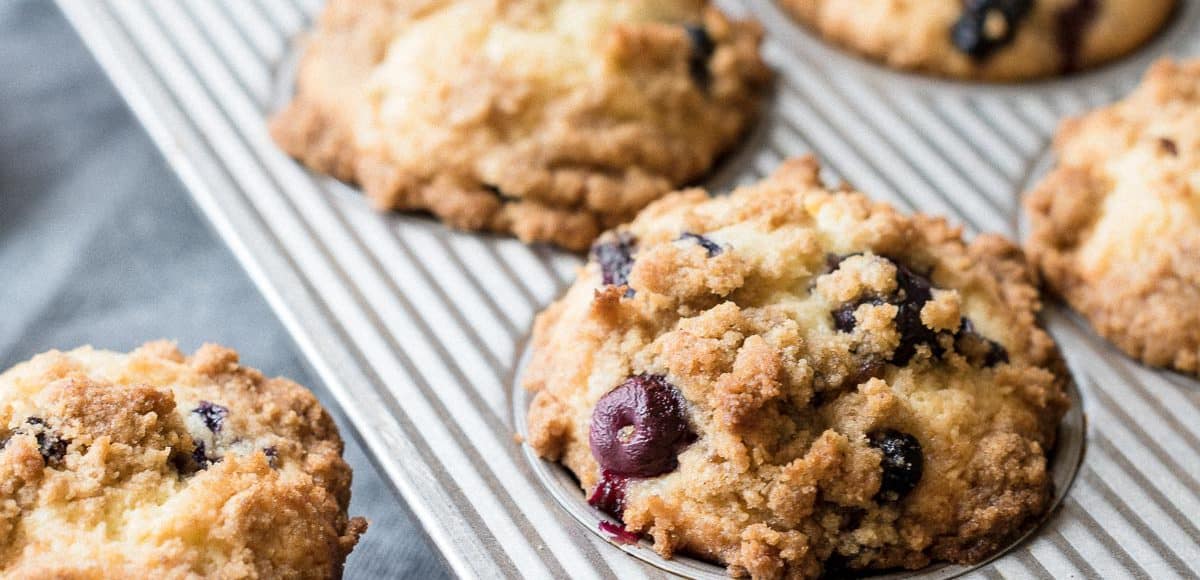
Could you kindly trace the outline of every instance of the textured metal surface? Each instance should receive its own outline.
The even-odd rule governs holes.
[[[570,282],[577,257],[503,238],[454,233],[423,217],[372,213],[354,190],[304,171],[272,146],[263,121],[275,103],[294,43],[320,7],[318,0],[58,0],[213,223],[255,280],[344,408],[380,467],[410,504],[455,571],[464,576],[651,577],[664,574],[612,546],[580,525],[553,499],[514,440],[513,380],[532,317]],[[769,0],[724,3],[733,12],[758,16],[770,31],[765,53],[782,77],[764,125],[714,180],[724,187],[757,179],[787,156],[815,150],[833,179],[845,179],[900,208],[946,214],[969,232],[994,231],[1015,235],[1019,192],[1026,186],[1059,119],[1124,95],[1156,54],[1200,54],[1196,1],[1188,0],[1169,30],[1142,52],[1099,72],[1059,81],[1000,87],[947,82],[891,72],[831,49],[789,22]],[[1074,318],[1054,309],[1047,317],[1075,372],[1089,420],[1085,461],[1060,510],[1031,539],[973,574],[982,577],[1194,577],[1200,575],[1200,407],[1200,383],[1177,375],[1145,370],[1106,345]]]

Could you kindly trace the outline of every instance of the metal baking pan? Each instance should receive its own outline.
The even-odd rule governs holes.
[[[513,438],[523,425],[525,398],[517,380],[532,318],[570,283],[579,257],[501,237],[452,232],[426,217],[372,212],[357,191],[304,170],[281,153],[267,135],[265,119],[288,94],[300,39],[320,9],[321,0],[57,0],[217,229],[241,261],[349,416],[375,463],[409,504],[454,571],[465,577],[646,578],[676,574],[703,577],[721,573],[717,566],[689,559],[662,560],[645,546],[617,546],[593,531],[599,515],[581,508],[582,495],[563,470],[532,457]],[[815,151],[832,180],[844,179],[903,210],[946,214],[970,235],[987,230],[1017,236],[1020,194],[1048,163],[1048,142],[1061,118],[1119,98],[1134,86],[1149,63],[1161,55],[1200,55],[1200,1],[1185,0],[1167,30],[1137,53],[1102,69],[1064,79],[1013,85],[971,84],[893,72],[826,44],[789,20],[771,0],[721,1],[732,14],[759,18],[769,33],[763,52],[779,74],[772,102],[759,127],[708,184],[720,191],[761,178],[786,157]],[[915,572],[922,577],[1200,577],[1200,383],[1175,374],[1144,369],[1106,344],[1076,318],[1053,306],[1045,320],[1066,354],[1077,384],[1053,467],[1062,501],[1041,527],[1006,553],[972,571],[950,565]]]

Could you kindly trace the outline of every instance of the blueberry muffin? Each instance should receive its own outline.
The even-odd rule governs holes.
[[[1152,67],[1140,87],[1123,101],[1062,123],[1054,144],[1059,165],[1025,198],[1030,227],[1027,248],[1049,287],[1089,320],[1095,330],[1132,356],[1154,366],[1169,367],[1192,374],[1200,373],[1200,60],[1181,63],[1162,61]]]
[[[341,457],[342,444],[333,421],[309,391],[285,379],[265,379],[259,372],[239,365],[235,351],[208,344],[187,358],[172,343],[150,343],[129,354],[84,349],[45,353],[0,375],[0,540],[0,576],[7,578],[336,578],[367,522],[346,516],[352,472]]]
[[[922,567],[933,561],[979,563],[1036,523],[1050,505],[1053,485],[1046,463],[1067,405],[1065,367],[1051,338],[1036,325],[1039,298],[1019,249],[1000,237],[982,236],[969,245],[943,220],[921,215],[907,217],[858,193],[823,189],[814,160],[790,160],[769,179],[713,200],[700,190],[677,193],[650,205],[633,223],[601,237],[571,290],[538,317],[525,387],[535,393],[528,415],[527,443],[543,458],[560,462],[577,475],[590,504],[622,520],[628,532],[648,535],[663,557],[681,552],[724,563],[732,574],[762,578],[808,578],[829,572]]]
[[[601,230],[628,220],[637,210],[676,187],[705,175],[720,155],[732,147],[755,116],[769,73],[759,55],[760,27],[730,20],[704,0],[468,0],[404,2],[397,0],[331,0],[303,56],[294,100],[271,122],[272,134],[282,148],[314,169],[360,184],[378,208],[427,211],[458,229],[510,232],[527,242],[544,241],[583,251]]]
[[[1143,44],[1160,29],[1174,8],[1175,0],[778,0],[793,16],[833,42],[894,67],[944,76],[997,81],[1012,81],[1064,74],[1098,65],[1126,54]]]

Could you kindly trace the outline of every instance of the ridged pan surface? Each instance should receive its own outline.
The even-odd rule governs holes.
[[[661,560],[645,546],[616,546],[594,530],[599,521],[566,471],[533,457],[513,438],[523,427],[526,396],[519,388],[519,371],[533,317],[569,285],[579,258],[505,238],[453,232],[422,216],[375,214],[356,190],[306,171],[276,149],[264,121],[289,96],[300,42],[321,7],[321,0],[57,0],[197,201],[281,317],[305,355],[339,400],[378,467],[404,497],[455,572],[467,577],[633,578],[719,575],[720,568],[690,559]],[[1060,119],[1119,98],[1133,87],[1146,67],[1158,56],[1200,54],[1199,1],[1186,0],[1165,33],[1137,53],[1101,70],[1061,80],[1001,86],[935,80],[885,69],[833,48],[791,22],[771,0],[722,1],[730,13],[760,18],[769,33],[763,51],[780,75],[767,114],[745,144],[725,162],[708,184],[718,191],[759,179],[787,157],[812,151],[824,162],[830,181],[843,180],[903,210],[941,214],[962,225],[969,236],[986,230],[1016,236],[1020,193],[1048,161],[1047,145]],[[1104,343],[1076,318],[1054,306],[1045,318],[1075,373],[1074,408],[1063,424],[1053,475],[1065,497],[1044,524],[1022,543],[974,571],[948,565],[919,571],[917,577],[941,578],[962,574],[991,578],[1108,577],[1200,577],[1200,383],[1175,374],[1146,370]]]

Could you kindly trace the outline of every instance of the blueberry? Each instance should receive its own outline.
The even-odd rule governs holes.
[[[832,311],[834,327],[841,332],[852,332],[857,323],[854,313],[861,304],[881,305],[886,303],[897,306],[898,310],[894,322],[901,339],[889,362],[902,366],[908,363],[916,352],[917,347],[922,344],[928,344],[936,354],[941,354],[936,332],[923,324],[920,313],[926,302],[932,299],[932,285],[929,279],[892,260],[897,270],[897,289],[892,295],[885,297],[868,297],[840,305]]]
[[[625,496],[628,478],[618,475],[606,470],[602,470],[601,479],[588,499],[590,505],[621,520],[625,505]]]
[[[179,452],[173,452],[169,459],[173,467],[182,475],[192,475],[201,470],[205,470],[213,464],[221,461],[221,457],[215,457],[209,454],[206,443],[202,440],[194,440],[194,447],[190,454]]]
[[[1178,155],[1178,146],[1174,140],[1166,138],[1159,138],[1158,142],[1161,148],[1168,154],[1173,157]]]
[[[601,521],[598,526],[601,531],[606,533],[613,541],[620,544],[633,545],[638,543],[639,539],[638,534],[629,531],[622,527],[607,521]]]
[[[866,382],[873,378],[881,378],[886,365],[883,361],[875,358],[867,358],[859,361],[857,366],[847,378],[843,384],[845,385],[856,386]]]
[[[168,460],[177,472],[183,475],[190,475],[197,471],[197,466],[194,458],[190,455],[173,450]]]
[[[832,313],[835,328],[841,332],[852,332],[857,324],[855,313],[858,307],[863,304],[871,304],[877,306],[886,303],[882,300],[877,298],[869,298],[871,299],[853,301],[845,303],[833,310]]]
[[[1031,10],[1033,4],[1032,0],[965,0],[963,13],[953,26],[951,32],[953,44],[960,50],[976,60],[985,59],[1001,48],[1009,44],[1015,38],[1018,26]],[[997,31],[988,29],[988,21],[997,17],[1003,20],[1003,28]]]
[[[983,22],[977,15],[964,13],[954,25],[951,32],[953,44],[960,50],[974,58],[982,58],[990,52],[983,33]]]
[[[228,408],[221,405],[205,401],[200,401],[198,405],[192,412],[200,417],[207,428],[214,433],[221,431],[224,419],[228,416]]]
[[[704,236],[695,233],[685,232],[679,236],[676,241],[692,240],[705,249],[709,257],[714,257],[722,253],[723,249],[719,244]]]
[[[921,311],[926,303],[933,298],[929,279],[913,272],[901,264],[896,264],[898,289],[895,303],[899,309],[895,319],[896,326],[901,335],[901,342],[894,352],[892,362],[901,366],[907,363],[915,353],[917,345],[928,344],[938,352],[936,332],[924,325],[921,319]]]
[[[977,331],[972,320],[963,318],[959,330],[955,336],[955,350],[967,358],[970,363],[989,368],[999,364],[1009,362],[1009,355],[1006,349],[1000,344],[985,337]]]
[[[195,447],[192,453],[192,458],[198,468],[201,470],[207,469],[211,463],[214,463],[220,459],[210,459],[207,453],[204,441],[195,441]]]
[[[919,482],[923,473],[923,454],[919,441],[911,435],[891,429],[873,433],[868,436],[869,444],[881,451],[883,457],[881,462],[882,474],[880,489],[876,498],[886,501],[897,501],[909,493]]]
[[[593,259],[599,264],[602,274],[602,283],[606,285],[621,286],[628,286],[628,277],[634,262],[633,254],[637,239],[629,233],[621,232],[605,241],[599,241],[593,245],[591,252]],[[626,291],[626,296],[632,296],[634,292],[631,288]]]
[[[262,450],[267,459],[268,463],[270,467],[274,468],[278,467],[278,451],[276,447],[272,446],[268,446]]]
[[[61,462],[65,456],[69,443],[65,440],[50,432],[37,433],[36,438],[40,453],[47,464],[57,464]]]
[[[861,255],[860,253],[856,253],[844,255],[840,255],[831,253],[826,255],[825,260],[825,273],[836,271],[844,260],[854,256]]]
[[[664,376],[643,374],[631,377],[601,398],[594,409],[590,427],[589,442],[592,453],[603,469],[622,476],[652,477],[674,470],[678,463],[677,456],[680,450],[695,439],[687,420],[686,403],[675,387],[668,383]]]
[[[1079,58],[1086,31],[1098,13],[1099,5],[1099,0],[1077,0],[1071,4],[1059,10],[1056,15],[1055,26],[1055,36],[1057,47],[1061,56],[1063,72],[1072,72],[1079,68]]]
[[[715,51],[716,45],[705,28],[700,25],[689,24],[684,26],[690,42],[691,48],[689,59],[689,71],[694,82],[702,88],[707,89],[711,82],[711,73],[708,63]]]
[[[56,434],[44,419],[34,416],[26,418],[25,424],[38,428],[35,433],[35,439],[44,462],[48,465],[61,463],[64,458],[70,442]],[[26,428],[18,428],[16,432],[27,432]]]

